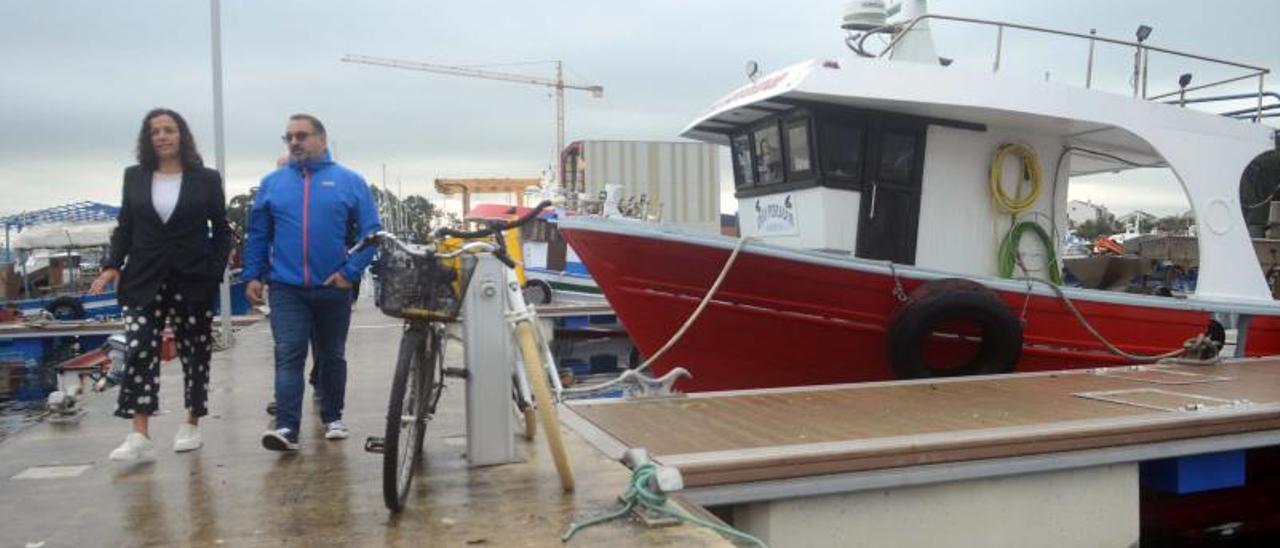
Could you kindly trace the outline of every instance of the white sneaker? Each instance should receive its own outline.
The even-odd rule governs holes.
[[[176,452],[183,452],[196,450],[202,447],[202,439],[198,427],[184,422],[179,428],[174,438],[173,449]]]
[[[341,420],[336,420],[326,424],[325,438],[331,440],[339,440],[349,438],[349,431]]]
[[[148,437],[136,432],[132,432],[126,436],[124,442],[110,453],[109,459],[113,461],[126,462],[139,462],[150,461],[154,459],[154,444]]]

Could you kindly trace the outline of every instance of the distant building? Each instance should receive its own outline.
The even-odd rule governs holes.
[[[1072,227],[1078,226],[1089,221],[1096,221],[1102,218],[1107,211],[1104,206],[1087,201],[1075,200],[1070,200],[1067,205],[1067,214],[1069,222]]]
[[[1116,218],[1116,220],[1126,227],[1132,227],[1133,231],[1138,233],[1149,232],[1157,219],[1159,218],[1155,215],[1141,210],[1137,210]]]

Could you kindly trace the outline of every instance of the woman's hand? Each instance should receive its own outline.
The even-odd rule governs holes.
[[[90,287],[89,294],[99,294],[103,292],[108,285],[113,285],[119,280],[120,271],[114,268],[107,268],[100,273],[99,276],[95,278]]]

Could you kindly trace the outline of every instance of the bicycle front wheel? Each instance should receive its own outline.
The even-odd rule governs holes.
[[[526,370],[536,412],[543,426],[544,434],[564,491],[574,491],[575,480],[561,433],[557,412],[547,378],[547,373],[542,363],[542,353],[538,348],[532,324],[526,320],[516,323],[517,339],[521,350],[523,363]]]
[[[428,369],[435,362],[429,354],[431,340],[429,328],[412,325],[402,336],[388,407],[383,455],[383,491],[385,504],[393,513],[403,510],[421,454],[420,450],[425,434],[428,405],[433,389],[434,377]]]

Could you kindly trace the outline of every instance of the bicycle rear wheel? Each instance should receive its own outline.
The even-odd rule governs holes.
[[[425,326],[410,326],[402,336],[388,407],[383,454],[383,490],[385,505],[394,513],[402,510],[412,484],[413,476],[421,457],[421,449],[425,433],[428,408],[433,392],[434,376],[430,370],[436,362],[434,356],[430,356],[432,339],[430,329]]]

